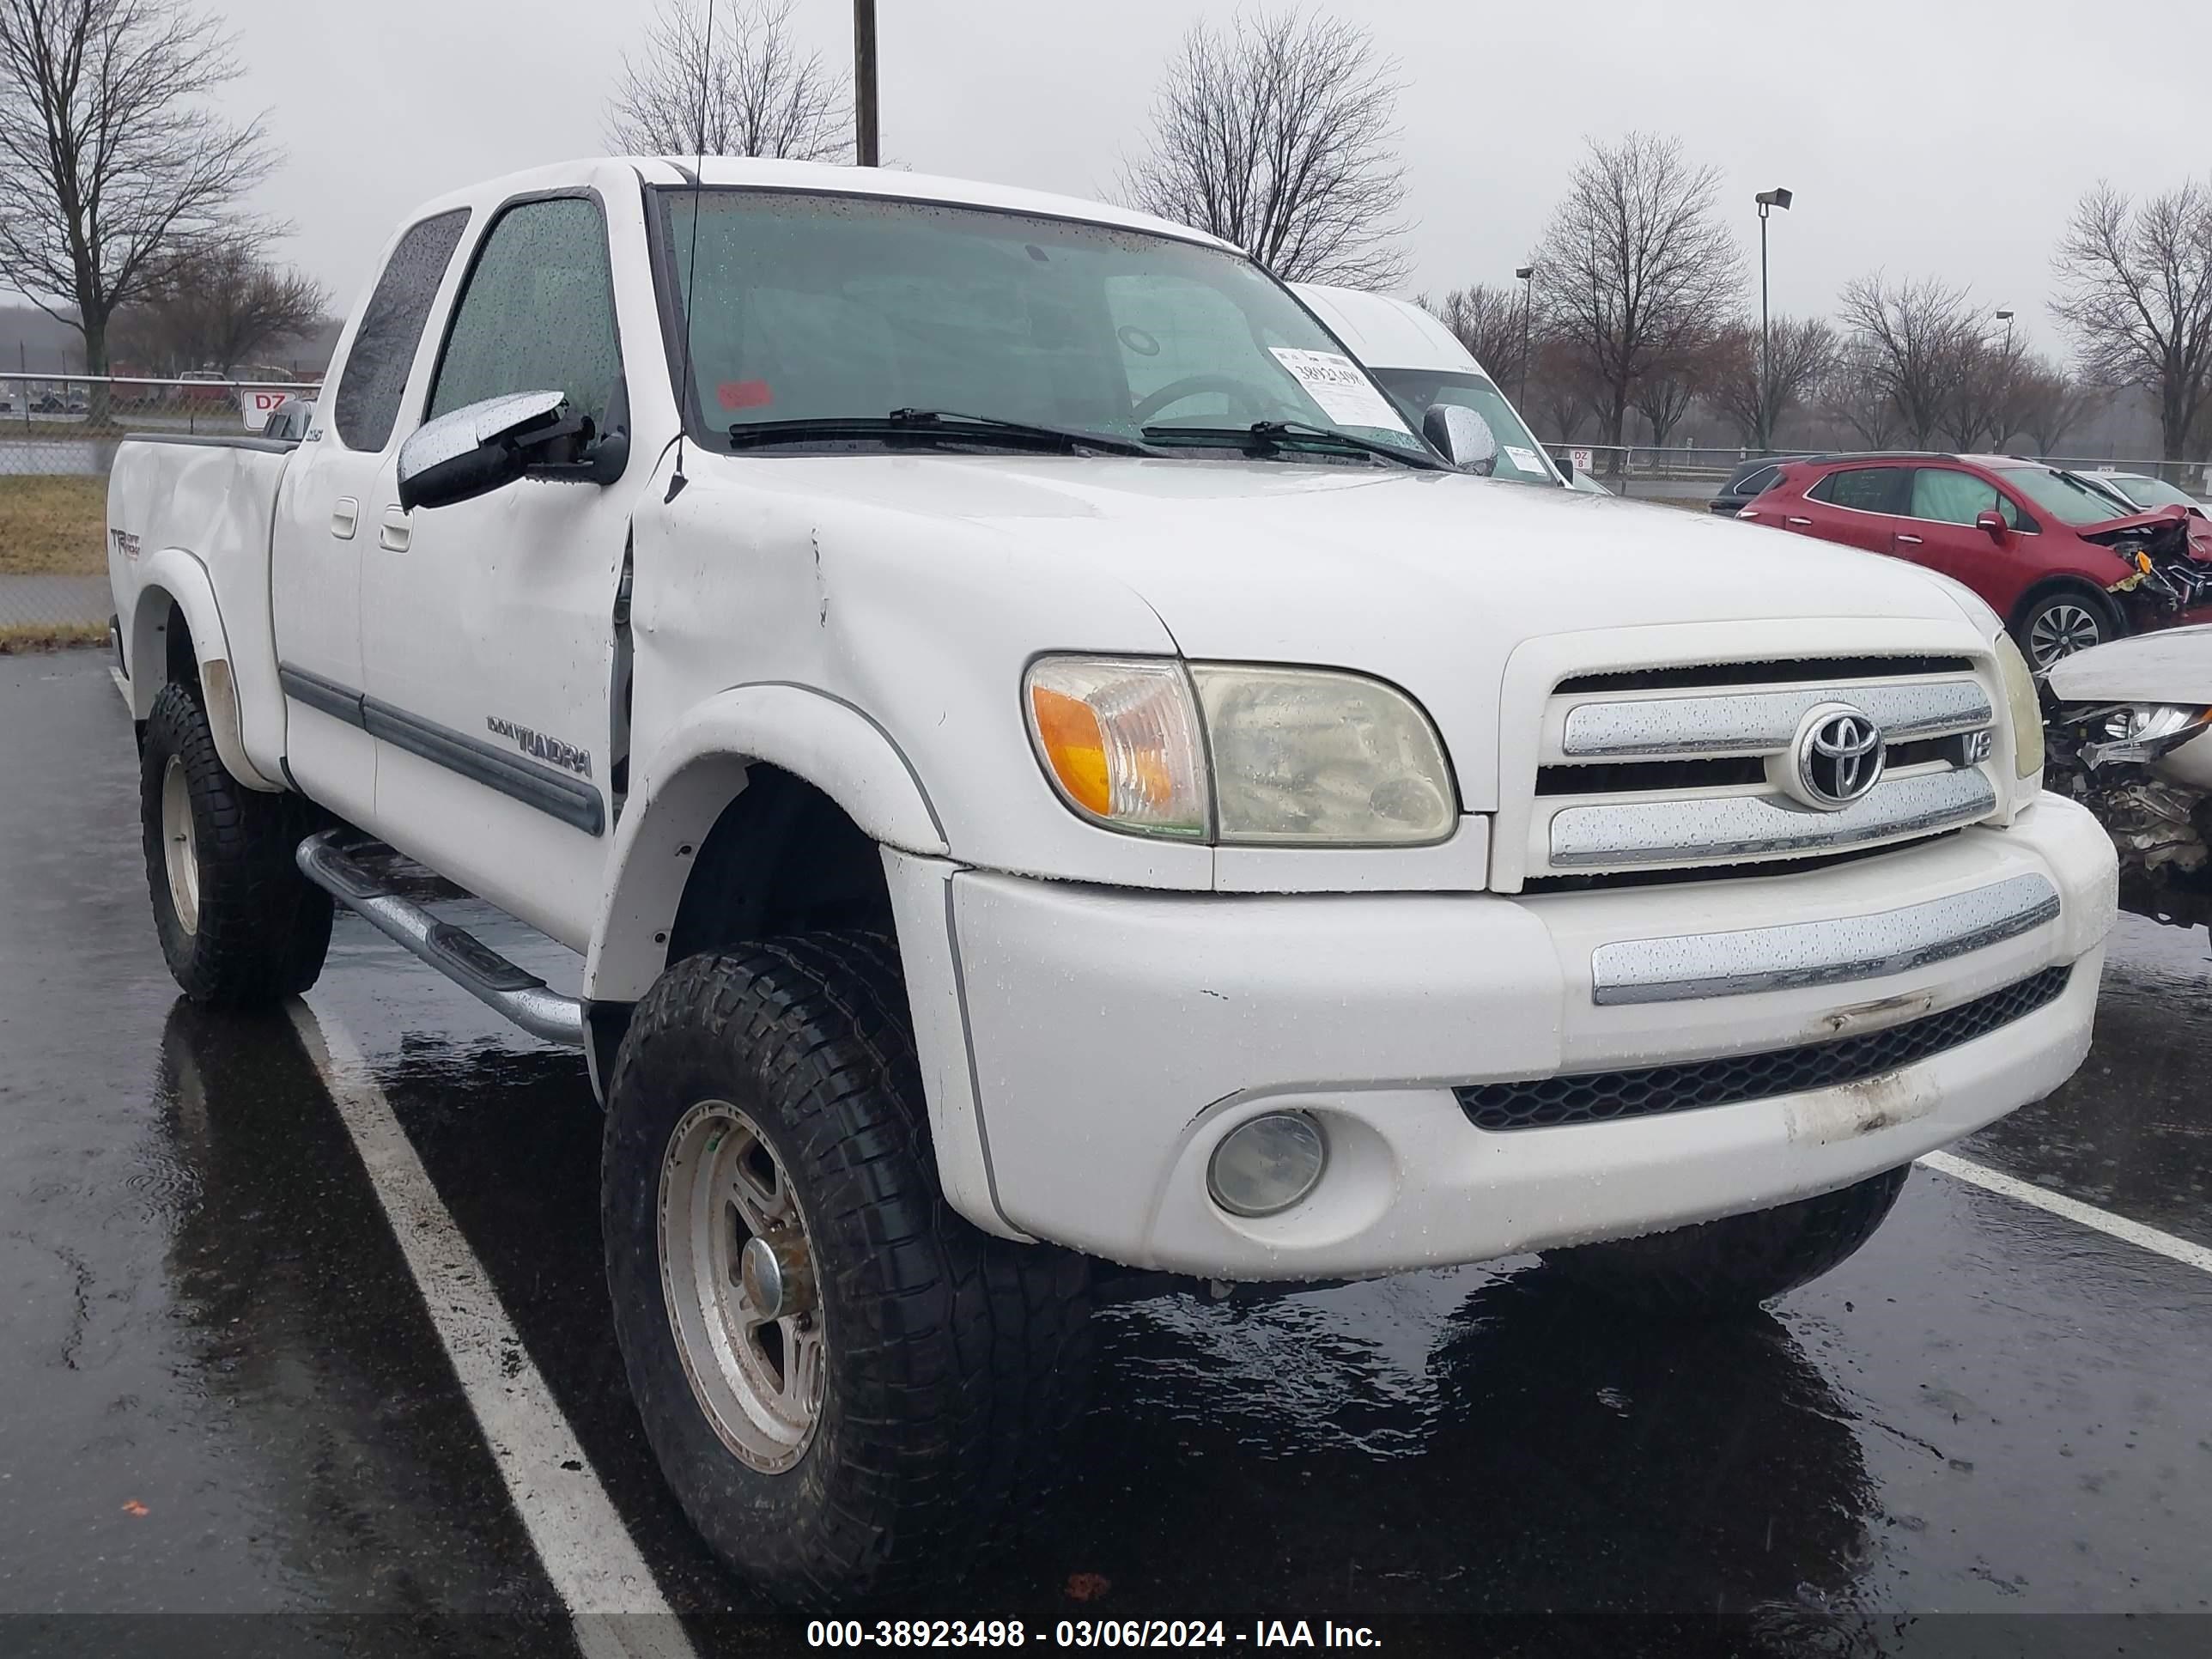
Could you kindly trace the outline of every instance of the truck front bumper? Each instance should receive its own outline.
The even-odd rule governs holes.
[[[935,1026],[916,997],[939,1133],[970,1135],[981,1166],[946,1188],[973,1219],[1134,1266],[1227,1279],[1321,1279],[1467,1261],[1673,1227],[1831,1190],[1911,1160],[2055,1089],[2085,1056],[2113,906],[2113,858],[2106,832],[2079,806],[2048,794],[2007,829],[1978,828],[1909,850],[1803,873],[1558,894],[1221,896],[1139,893],[947,869],[951,981]],[[2012,1022],[1844,1083],[1614,1120],[1485,1129],[1455,1091],[1472,1085],[1681,1066],[1729,1055],[1787,1060],[1762,1075],[1790,1079],[1799,1050],[1908,1025],[1993,996],[2057,968],[2064,988]],[[1286,1109],[1310,1113],[1328,1134],[1328,1166],[1313,1194],[1284,1213],[1256,1220],[1227,1213],[1208,1195],[1208,1160],[1224,1134],[1256,1115]],[[2010,921],[1976,929],[1996,901]],[[2044,894],[2031,916],[2016,900]]]

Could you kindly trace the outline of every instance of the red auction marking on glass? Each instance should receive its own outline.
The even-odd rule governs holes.
[[[765,380],[750,380],[720,382],[717,389],[718,402],[724,410],[734,410],[767,406],[774,402],[772,390]]]

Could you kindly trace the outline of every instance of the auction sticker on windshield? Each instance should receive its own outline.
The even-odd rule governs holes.
[[[1504,447],[1504,453],[1516,467],[1521,471],[1542,477],[1548,477],[1548,471],[1534,452],[1522,447],[1508,445]]]
[[[1390,403],[1351,359],[1336,352],[1275,347],[1270,350],[1334,424],[1407,432],[1410,430]]]

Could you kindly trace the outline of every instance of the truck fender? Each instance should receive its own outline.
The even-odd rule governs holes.
[[[172,546],[146,557],[127,635],[130,697],[134,720],[145,721],[166,680],[168,653],[166,633],[173,605],[184,614],[196,657],[202,700],[219,757],[228,773],[242,786],[263,793],[283,793],[285,784],[262,775],[247,757],[243,739],[241,714],[228,639],[210,578],[197,556]]]
[[[584,996],[597,1002],[628,1002],[641,998],[665,965],[666,945],[697,848],[727,804],[743,790],[748,767],[765,763],[799,777],[836,802],[863,833],[883,846],[925,856],[943,856],[949,849],[941,823],[909,762],[884,729],[856,708],[829,694],[790,684],[768,683],[734,687],[690,710],[637,772],[621,814],[610,860],[611,874],[586,953]]]

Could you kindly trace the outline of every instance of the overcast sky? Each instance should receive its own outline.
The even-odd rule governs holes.
[[[2045,311],[2050,246],[2076,195],[2102,175],[2133,190],[2163,189],[2212,164],[2212,35],[2200,4],[2145,0],[2094,10],[2051,0],[1869,0],[1814,6],[1711,0],[1666,7],[1589,0],[1536,5],[1501,0],[1316,0],[1321,9],[1366,20],[1407,83],[1399,107],[1413,216],[1412,290],[1510,280],[1564,186],[1585,134],[1608,138],[1637,125],[1682,135],[1692,157],[1719,167],[1755,283],[1754,190],[1787,185],[1799,200],[1771,224],[1774,309],[1826,311],[1843,282],[1874,266],[1970,282],[1988,307],[2015,307],[2022,327],[2055,344]],[[246,72],[229,100],[240,112],[262,108],[289,159],[259,204],[298,227],[281,253],[318,274],[349,306],[381,241],[410,205],[465,182],[601,149],[604,100],[651,0],[215,0],[240,32]],[[1139,145],[1159,69],[1193,18],[1231,19],[1235,0],[879,0],[884,153],[909,167],[1096,197],[1113,191],[1121,154]],[[850,52],[846,0],[800,0],[803,27],[829,53]]]

